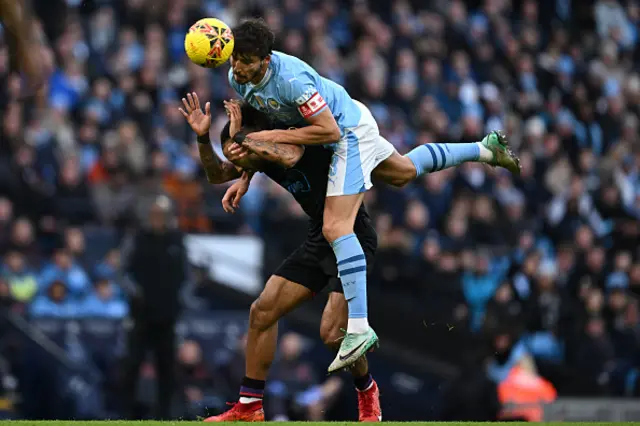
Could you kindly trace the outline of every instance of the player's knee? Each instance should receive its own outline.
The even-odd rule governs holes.
[[[395,179],[390,182],[391,185],[398,188],[402,188],[409,184],[412,181],[408,179],[403,179],[397,178],[399,179]]]
[[[404,156],[400,166],[389,183],[396,187],[403,187],[407,185],[414,180],[417,176],[417,171],[414,164],[408,157]]]
[[[272,326],[276,321],[274,314],[273,309],[268,309],[270,308],[263,303],[258,299],[253,302],[250,309],[249,324],[250,328],[258,331],[262,331],[266,330]]]
[[[404,175],[399,177],[392,182],[392,185],[399,188],[403,188],[404,187],[414,180],[415,176],[415,173],[413,173],[409,175]]]
[[[353,232],[352,227],[349,227],[349,225],[337,220],[329,220],[325,219],[322,230],[323,235],[327,241],[332,242],[345,235],[347,235]]]
[[[332,292],[329,297],[321,322],[320,331],[320,335],[322,340],[325,345],[332,349],[337,349],[340,345],[341,341],[344,336],[343,330],[347,328],[348,316],[348,310],[347,303],[343,294]]]

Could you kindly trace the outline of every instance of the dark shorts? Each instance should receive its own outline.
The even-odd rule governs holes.
[[[319,247],[305,242],[286,259],[283,262],[273,274],[301,285],[309,289],[314,293],[319,293],[326,288],[330,292],[336,292],[343,293],[342,286],[337,271],[336,259],[332,249],[327,243],[325,247]],[[372,271],[376,248],[377,243],[361,238],[360,240],[367,262],[367,275]]]

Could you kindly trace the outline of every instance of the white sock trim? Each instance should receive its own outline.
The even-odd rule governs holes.
[[[347,333],[364,334],[370,327],[367,318],[348,318]]]
[[[493,153],[480,142],[476,142],[476,143],[479,147],[480,154],[479,161],[487,163],[492,161],[493,159]]]
[[[240,396],[239,401],[241,404],[248,404],[254,402],[260,401],[262,400],[261,398],[247,397],[241,397]]]

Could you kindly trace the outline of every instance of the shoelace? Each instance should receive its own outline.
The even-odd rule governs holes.
[[[336,339],[335,342],[339,342],[343,340],[344,340],[345,337],[347,333],[347,330],[343,328],[339,328],[341,329],[339,330],[345,334],[341,336]]]
[[[237,402],[226,402],[226,405],[231,407],[231,409],[223,413],[221,413],[219,418],[225,418],[231,415],[232,415],[234,409],[239,402],[235,401]]]

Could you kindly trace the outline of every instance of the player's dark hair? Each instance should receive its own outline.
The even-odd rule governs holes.
[[[264,130],[269,130],[273,128],[271,121],[267,115],[252,107],[246,102],[241,105],[242,123],[242,127],[244,131],[248,132]],[[227,122],[220,134],[220,140],[223,145],[231,141],[230,136],[230,122]]]
[[[273,48],[275,41],[275,35],[263,18],[256,18],[252,19],[247,19],[231,30],[234,36],[234,56],[256,56],[263,59],[272,53]]]

